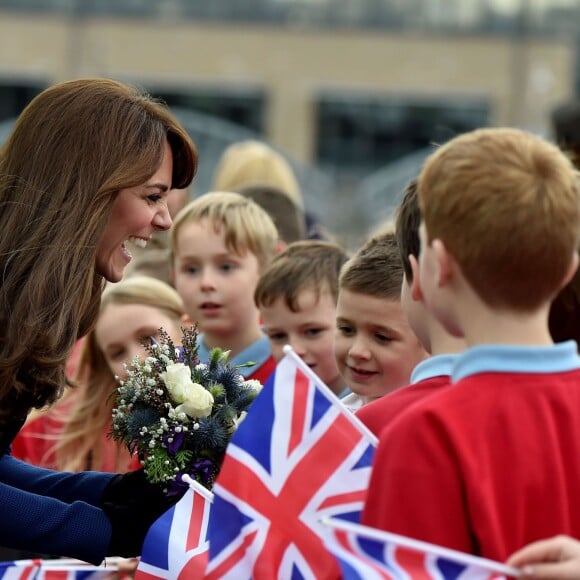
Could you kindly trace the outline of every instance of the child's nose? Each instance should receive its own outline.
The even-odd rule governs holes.
[[[366,360],[370,359],[371,355],[370,350],[365,340],[359,336],[356,336],[352,341],[348,352],[349,356],[355,359],[362,360]]]
[[[304,357],[307,351],[304,342],[297,337],[292,337],[292,335],[289,339],[289,341],[296,354],[302,358]]]
[[[201,274],[201,286],[202,290],[210,290],[215,288],[215,277],[212,272],[210,268],[203,268]]]

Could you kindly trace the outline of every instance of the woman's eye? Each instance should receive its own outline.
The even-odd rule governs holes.
[[[152,194],[148,196],[147,199],[153,203],[156,203],[162,199],[160,194]]]

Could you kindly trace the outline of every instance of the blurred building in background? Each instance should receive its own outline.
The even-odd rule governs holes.
[[[249,137],[263,138],[287,155],[300,173],[307,205],[347,242],[367,231],[391,211],[406,180],[416,173],[429,148],[461,132],[482,126],[512,125],[549,135],[549,114],[553,107],[577,94],[580,88],[580,0],[0,0],[0,123],[5,120],[4,135],[17,114],[36,93],[54,82],[86,76],[106,76],[142,85],[176,109],[201,151],[200,173],[195,187],[199,194],[208,188],[217,158],[227,143]]]

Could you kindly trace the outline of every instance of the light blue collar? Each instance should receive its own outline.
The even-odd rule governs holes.
[[[460,355],[456,354],[441,354],[439,355],[434,355],[420,362],[414,369],[411,375],[411,384],[414,384],[418,382],[440,376],[451,376],[453,368]]]
[[[453,370],[451,382],[455,382],[475,374],[487,372],[514,373],[543,373],[547,374],[570,371],[580,369],[580,359],[576,342],[572,340],[548,346],[484,345],[473,346],[459,356]]]
[[[240,368],[239,371],[243,377],[247,377],[253,374],[271,355],[271,350],[268,337],[264,335],[228,361],[233,366],[243,364],[252,361],[256,365]],[[203,338],[203,333],[200,333],[197,338],[198,354],[200,361],[204,363],[208,362],[210,353]]]

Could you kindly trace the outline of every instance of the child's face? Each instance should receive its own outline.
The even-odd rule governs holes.
[[[251,251],[245,251],[239,255],[226,248],[223,229],[215,231],[213,226],[207,219],[201,221],[182,224],[177,236],[177,250],[174,262],[174,284],[184,303],[185,311],[192,321],[198,322],[201,331],[211,336],[229,338],[247,333],[249,328],[259,333],[259,314],[252,297],[260,275],[258,259]]]
[[[175,342],[180,343],[181,335],[179,327],[179,322],[156,308],[140,304],[109,304],[100,314],[95,327],[95,337],[97,346],[101,350],[112,373],[122,379],[126,378],[126,371],[123,365],[126,361],[128,367],[136,356],[145,357],[149,354],[140,342],[151,338],[158,339],[158,329],[162,328],[172,337]]]
[[[285,355],[282,350],[285,344],[290,344],[294,350],[304,361],[320,378],[331,390],[336,383],[337,390],[342,390],[342,383],[334,355],[334,335],[336,311],[336,306],[332,294],[328,291],[321,292],[319,297],[314,290],[304,289],[298,296],[297,302],[298,312],[293,312],[287,305],[283,296],[279,297],[271,306],[261,306],[260,311],[265,331],[269,338],[273,356],[277,362]]]
[[[396,389],[409,384],[411,373],[416,364],[427,356],[419,341],[409,326],[401,307],[400,301],[376,297],[346,290],[341,290],[338,299],[336,324],[335,355],[340,372],[352,391],[362,396],[373,398],[378,398]]]

